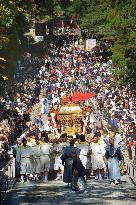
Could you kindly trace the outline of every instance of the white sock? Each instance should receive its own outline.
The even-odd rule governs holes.
[[[95,176],[95,179],[98,179],[99,177],[99,175],[97,173]]]
[[[21,175],[21,181],[24,181],[24,177],[25,176]]]
[[[60,172],[59,174],[58,172],[57,177],[60,178],[61,176]]]
[[[115,180],[115,184],[118,184],[119,183],[118,180]]]
[[[33,176],[31,173],[30,175],[31,179]]]
[[[99,180],[102,180],[102,176],[100,172],[99,175]]]
[[[47,176],[45,176],[44,179],[45,180],[47,181]]]

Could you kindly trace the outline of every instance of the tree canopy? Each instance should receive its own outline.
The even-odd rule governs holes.
[[[136,4],[135,0],[81,0],[83,1],[78,0],[74,0],[71,5],[68,12],[73,14],[80,25],[82,30],[86,29],[92,34],[98,34],[107,39],[112,40],[113,44],[111,48],[114,69],[113,74],[117,83],[120,85],[127,84],[136,84],[136,11]]]
[[[1,0],[0,7],[0,14],[1,12],[0,21],[0,31],[1,29],[0,36],[0,74],[1,76],[10,74],[15,67],[15,63],[17,58],[20,53],[19,49],[22,43],[23,39],[23,35],[28,29],[29,22],[29,18],[31,10],[30,4],[26,1],[20,0],[14,1],[16,0]],[[29,2],[33,3],[33,1],[31,0]]]
[[[88,30],[88,33],[97,34],[103,38],[110,39],[113,43],[111,47],[113,63],[113,75],[116,81],[119,85],[128,84],[136,84],[136,11],[136,5],[135,0],[67,0],[51,0],[53,1],[45,0],[1,0],[0,7],[0,14],[1,12],[0,21],[0,75],[6,75],[14,69],[16,60],[20,54],[21,49],[25,43],[24,33],[29,31],[29,28],[31,28],[34,20],[42,21],[46,22],[57,17],[63,17],[66,15],[73,15],[78,23],[82,30]]]
[[[47,21],[57,17],[63,16],[64,12],[60,5],[61,1],[59,0],[53,0],[51,1],[45,0],[1,0],[0,7],[0,14],[1,12],[0,21],[0,75],[1,77],[2,75],[5,80],[4,76],[9,75],[12,73],[15,68],[16,64],[16,60],[17,60],[19,55],[22,54],[19,52],[24,50],[19,48],[21,48],[25,45],[26,41],[24,37],[24,34],[29,31],[29,30],[32,26],[34,20],[38,20],[40,21],[42,20]]]

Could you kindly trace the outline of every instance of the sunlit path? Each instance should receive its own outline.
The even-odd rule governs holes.
[[[135,197],[136,188],[131,182],[128,177],[125,177],[123,183],[117,186],[113,186],[109,184],[108,180],[102,181],[103,182],[96,181],[93,179],[89,180],[88,183],[87,193],[81,194],[75,194],[70,192],[70,191],[63,182],[59,181],[49,181],[48,183],[34,182],[26,183],[22,184],[18,183],[14,189],[8,194],[7,199],[3,201],[2,205],[51,205],[56,204],[67,205],[88,204],[93,204],[97,205],[102,204],[116,205],[114,204],[121,205],[133,205],[135,204],[136,196]]]

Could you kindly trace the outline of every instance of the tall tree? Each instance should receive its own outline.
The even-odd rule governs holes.
[[[78,0],[74,0],[69,10],[77,19],[82,29],[87,29],[90,33],[95,34],[99,34],[104,37],[108,39],[112,39],[113,45],[111,48],[113,55],[112,57],[113,61],[114,70],[113,74],[117,83],[120,85],[125,84],[135,84],[136,82],[136,37],[136,5],[135,0],[84,0],[82,1]]]
[[[28,1],[18,0],[19,1],[11,0],[1,0],[0,7],[0,14],[1,12],[0,21],[0,75],[2,76],[7,75],[13,71],[15,67],[15,63],[17,58],[20,51],[19,49],[21,45],[23,37],[24,31],[25,33],[28,29],[29,25],[29,18],[33,9],[30,6],[30,2],[32,5],[33,1],[33,0]]]
[[[54,18],[58,17],[63,16],[64,12],[60,5],[61,1],[62,0],[53,0],[51,1],[45,0],[1,0],[0,5],[0,15],[1,13],[0,20],[0,76],[2,76],[10,74],[15,68],[16,61],[18,57],[20,54],[21,49],[25,42],[24,39],[24,33],[29,31],[29,28],[31,28],[34,20],[47,21]]]

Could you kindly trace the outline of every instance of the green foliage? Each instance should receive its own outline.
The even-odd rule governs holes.
[[[61,8],[59,4],[55,6],[54,9],[54,16],[61,17],[63,17],[64,13],[64,12]]]
[[[80,24],[82,29],[86,29],[92,34],[97,34],[102,36],[108,39],[112,39],[113,45],[111,49],[113,53],[113,59],[114,73],[115,81],[119,83],[120,85],[129,83],[136,84],[136,11],[136,4],[135,0],[86,0],[82,1],[78,0],[74,0],[69,9],[69,13],[71,12],[75,17]]]
[[[45,0],[1,0],[0,5],[0,59],[0,75],[10,75],[15,68],[15,63],[17,59],[21,53],[20,52],[24,46],[25,42],[24,41],[24,33],[28,32],[30,27],[32,27],[34,19],[35,20],[47,22],[57,17],[61,17],[64,15],[64,11],[61,7],[60,5],[61,1],[59,0],[51,0],[53,1]]]
[[[19,49],[23,39],[23,36],[24,32],[28,30],[30,17],[31,13],[29,15],[30,5],[29,3],[33,3],[33,0],[28,1],[18,0],[17,1],[13,0],[1,0],[0,7],[0,14],[1,12],[0,20],[0,26],[1,30],[0,35],[0,75],[4,74],[5,75],[10,75],[13,71],[15,68],[15,63],[17,59],[19,54],[20,54]]]
[[[66,4],[62,4],[62,0],[51,0],[53,1],[45,0],[1,0],[0,7],[0,71],[0,75],[4,74],[9,72],[6,68],[9,68],[10,73],[14,69],[16,60],[20,52],[22,45],[24,45],[24,33],[28,31],[32,26],[34,20],[42,21],[47,22],[56,18],[57,17],[64,17],[64,15],[74,15],[76,19],[82,30],[86,30],[92,34],[97,34],[103,38],[111,39],[113,43],[111,50],[113,54],[112,58],[113,60],[113,66],[114,70],[113,75],[117,83],[120,85],[129,83],[130,84],[136,84],[136,11],[136,5],[135,0],[76,0],[70,1]]]

